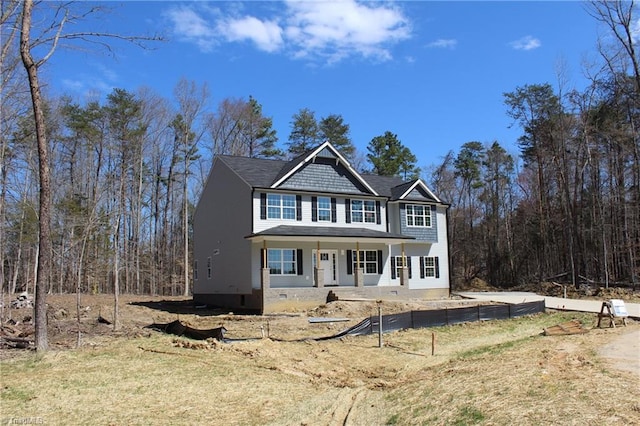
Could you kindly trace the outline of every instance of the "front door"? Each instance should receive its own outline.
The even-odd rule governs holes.
[[[337,250],[320,250],[320,263],[319,268],[324,270],[324,285],[337,285],[337,277],[338,273],[337,268]],[[315,268],[317,258],[316,254],[316,250],[313,250],[313,258],[312,263]]]

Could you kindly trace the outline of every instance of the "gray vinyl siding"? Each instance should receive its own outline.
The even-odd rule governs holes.
[[[400,232],[401,234],[413,237],[420,241],[431,242],[438,242],[437,221],[437,214],[436,210],[431,209],[431,227],[411,227],[407,226],[405,205],[410,203],[400,203]],[[432,208],[428,204],[427,207]]]
[[[362,184],[340,163],[336,165],[335,160],[319,158],[315,162],[306,164],[278,187],[280,189],[284,189],[351,194],[370,194]]]
[[[251,232],[252,224],[252,203],[251,188],[221,161],[216,160],[195,212],[193,220],[195,232],[193,240],[194,259],[198,260],[198,279],[194,285],[194,294],[242,294],[251,292],[251,243],[243,238]],[[211,257],[212,279],[207,279],[207,257]]]
[[[409,201],[413,200],[425,202],[425,201],[429,202],[429,201],[433,202],[434,200],[425,192],[420,188],[416,187],[403,199]]]

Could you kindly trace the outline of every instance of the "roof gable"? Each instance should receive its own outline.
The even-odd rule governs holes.
[[[333,159],[326,157],[316,157],[313,161],[304,164],[279,184],[278,188],[285,189],[340,193],[349,194],[357,194],[370,195],[371,192],[360,180],[356,179],[342,163]]]
[[[325,165],[324,170],[330,170],[327,166],[335,164],[333,171],[342,177],[339,182],[343,184],[350,182],[353,188],[357,188],[359,192],[366,193],[372,195],[379,195],[377,191],[359,174],[353,169],[349,163],[329,142],[325,142],[305,155],[301,156],[296,159],[291,161],[284,173],[280,173],[270,188],[278,188],[284,183],[290,181],[294,175],[312,164],[316,164]],[[318,167],[312,167],[308,170],[314,173],[306,175],[307,181],[303,184],[309,187],[307,189],[321,189],[323,184],[323,178],[311,180],[312,174],[317,172]],[[320,188],[316,185],[322,185]]]
[[[394,194],[393,199],[402,200],[431,201],[441,203],[440,199],[423,183],[421,179],[416,179],[415,181],[406,183],[391,189],[393,194]]]

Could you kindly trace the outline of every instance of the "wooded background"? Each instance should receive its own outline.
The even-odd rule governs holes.
[[[365,154],[357,151],[349,137],[349,127],[338,114],[318,119],[305,107],[293,116],[288,142],[282,144],[256,98],[223,99],[213,109],[207,84],[183,80],[176,82],[173,99],[162,98],[146,87],[133,92],[117,88],[105,97],[81,103],[69,97],[44,97],[45,116],[51,167],[51,268],[47,280],[49,292],[112,293],[117,272],[122,292],[172,295],[189,293],[190,219],[215,155],[228,154],[270,158],[289,158],[325,139],[335,143],[358,170],[413,178],[418,172],[442,200],[449,203],[449,233],[453,289],[478,278],[498,287],[562,278],[577,285],[586,279],[600,284],[625,283],[637,285],[640,266],[640,73],[635,49],[640,38],[634,2],[594,2],[589,7],[590,14],[608,28],[615,42],[599,43],[600,62],[583,71],[591,79],[584,91],[567,90],[560,75],[556,83],[534,82],[504,94],[505,112],[521,130],[518,152],[507,152],[504,140],[488,144],[475,141],[461,141],[461,148],[442,159],[416,158],[392,131],[371,138]],[[19,27],[20,13],[2,10],[0,169],[0,281],[4,292],[34,291],[37,270],[40,189],[37,144],[29,82],[21,63],[18,37],[9,30]],[[394,148],[392,157],[382,158],[389,147]],[[32,43],[46,43],[44,35]]]

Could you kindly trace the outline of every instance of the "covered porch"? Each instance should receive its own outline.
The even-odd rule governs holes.
[[[260,270],[253,283],[253,288],[265,291],[270,289],[337,288],[352,288],[406,286],[408,278],[408,269],[405,262],[399,261],[390,262],[391,252],[402,253],[400,259],[404,259],[404,244],[416,240],[412,237],[364,228],[337,227],[288,226],[281,225],[246,237],[252,242],[252,259],[258,259],[251,264],[254,271]],[[390,269],[392,265],[395,269],[393,275]]]

